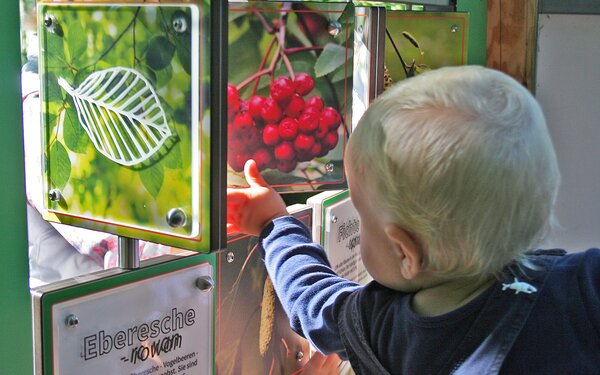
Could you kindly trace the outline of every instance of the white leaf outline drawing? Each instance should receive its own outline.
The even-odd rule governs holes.
[[[88,135],[97,150],[111,160],[121,165],[132,166],[143,162],[155,154],[172,134],[158,96],[151,84],[143,75],[134,69],[123,67],[114,67],[92,73],[74,90],[63,77],[58,77],[58,84],[73,98],[80,123]]]

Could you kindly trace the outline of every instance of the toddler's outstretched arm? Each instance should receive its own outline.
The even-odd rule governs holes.
[[[297,332],[302,334],[319,350],[324,353],[336,352],[343,356],[344,350],[337,322],[337,314],[345,298],[351,293],[360,289],[360,285],[337,276],[330,266],[323,248],[312,241],[309,229],[296,219],[289,215],[282,198],[260,176],[255,161],[249,160],[245,166],[245,175],[250,187],[227,189],[228,209],[227,217],[228,229],[233,229],[243,233],[259,236],[259,241],[265,250],[264,258],[265,264],[279,298],[290,320],[291,327]]]

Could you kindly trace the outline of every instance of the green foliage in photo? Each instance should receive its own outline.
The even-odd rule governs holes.
[[[182,5],[134,5],[44,4],[39,11],[40,29],[44,146],[48,189],[59,189],[64,200],[59,208],[57,202],[48,201],[48,208],[74,215],[156,231],[166,231],[185,236],[193,233],[191,219],[183,228],[170,228],[165,220],[165,214],[173,207],[181,208],[189,215],[199,217],[202,209],[208,209],[207,186],[192,186],[193,175],[210,169],[208,123],[201,129],[201,120],[208,117],[209,100],[206,96],[200,104],[200,89],[196,82],[208,85],[210,78],[206,67],[210,66],[209,54],[192,53],[192,36],[192,8]],[[125,73],[112,80],[105,78],[91,79],[114,69],[135,72],[129,79]],[[200,30],[200,48],[207,48],[209,21],[207,17],[201,23],[205,29]],[[117,158],[127,156],[128,147],[142,156],[128,164],[116,162]],[[163,117],[147,108],[159,108],[164,117],[165,136],[161,136],[152,129],[161,124]],[[113,100],[131,104],[120,112],[110,106]],[[156,152],[150,152],[144,141],[161,145]],[[192,196],[203,195],[196,200],[207,207],[192,207]],[[95,89],[108,93],[98,99],[92,96]],[[136,82],[146,87],[145,96],[134,86]],[[111,132],[122,137],[123,141],[114,141],[109,136]],[[192,116],[194,106],[203,111]],[[140,121],[150,124],[145,127],[137,126]],[[208,225],[206,221],[200,231],[204,232]],[[195,181],[200,185],[206,175]],[[159,235],[154,242],[161,242]]]

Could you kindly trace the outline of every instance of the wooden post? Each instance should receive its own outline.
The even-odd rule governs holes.
[[[494,0],[488,2],[487,39],[487,66],[507,73],[527,87],[530,91],[534,91],[535,85],[535,62],[537,39],[538,0]]]

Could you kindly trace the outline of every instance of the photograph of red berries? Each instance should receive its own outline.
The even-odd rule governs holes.
[[[259,2],[251,4],[229,3],[229,58],[227,91],[228,107],[228,186],[244,186],[243,167],[247,160],[254,159],[266,181],[280,192],[311,191],[342,188],[346,186],[343,165],[344,148],[349,135],[350,124],[353,29],[351,4],[290,3]]]

